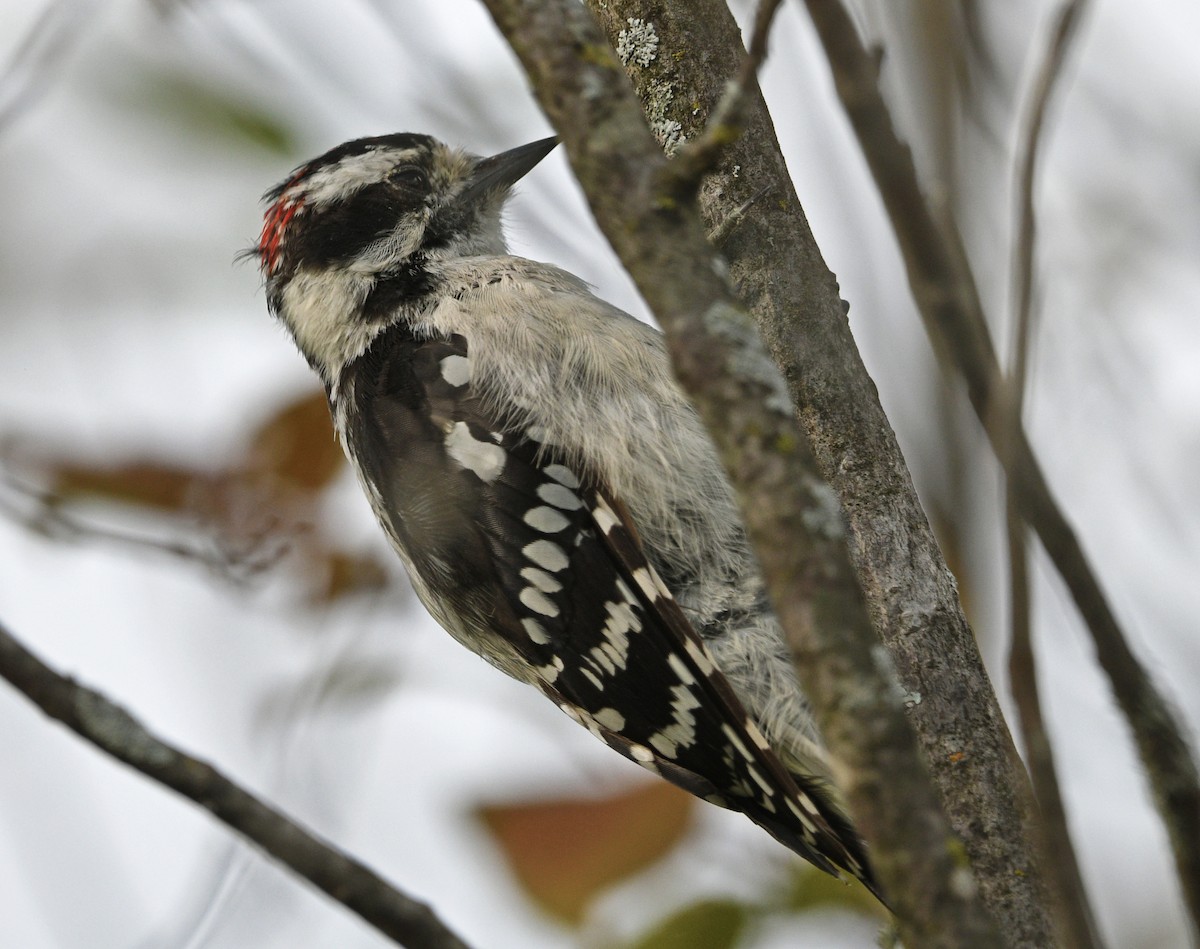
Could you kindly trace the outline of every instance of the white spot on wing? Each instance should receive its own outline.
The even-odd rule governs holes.
[[[520,571],[520,575],[533,586],[545,593],[554,593],[563,589],[562,584],[554,577],[548,573],[535,567],[526,567]]]
[[[751,777],[759,786],[768,797],[775,795],[775,789],[759,772],[753,765],[747,765],[747,770]]]
[[[625,718],[617,710],[607,707],[598,711],[594,716],[595,720],[602,726],[612,731],[619,732],[625,727]]]
[[[744,759],[752,760],[751,754],[733,728],[727,724],[722,724],[722,730],[726,737]]]
[[[811,834],[816,834],[816,827],[811,819],[797,804],[791,797],[787,797],[786,801],[789,808],[800,821],[803,827]],[[807,799],[802,797],[800,800],[807,808],[811,806]]]
[[[519,597],[521,603],[531,610],[548,617],[557,617],[560,612],[559,607],[546,595],[533,587],[526,587],[521,590]]]
[[[553,464],[546,466],[543,470],[547,475],[568,488],[573,489],[577,489],[581,486],[579,480],[571,470],[560,464]]]
[[[582,502],[578,495],[568,488],[558,483],[544,483],[537,488],[537,494],[540,499],[558,508],[565,510],[575,510],[582,507]]]
[[[460,421],[455,423],[446,435],[445,443],[447,454],[486,483],[492,483],[502,472],[507,454],[500,446],[476,439],[465,422]]]
[[[668,655],[668,663],[681,682],[686,685],[691,685],[695,683],[695,678],[681,658],[676,654],[673,653]]]
[[[440,369],[442,377],[449,385],[457,387],[466,385],[471,380],[471,364],[469,359],[464,356],[454,354],[444,357],[440,362]]]
[[[542,626],[538,620],[531,618],[525,618],[521,622],[526,633],[533,642],[540,645],[545,645],[551,643],[551,638]]]
[[[597,689],[602,691],[604,687],[603,682],[592,672],[589,669],[581,668],[581,672]]]
[[[638,586],[652,602],[658,598],[660,594],[648,570],[642,566],[633,571],[632,576]]]
[[[770,746],[762,732],[753,721],[747,718],[744,724],[745,729],[751,739],[758,748],[765,750],[769,750]]]
[[[677,749],[675,743],[665,736],[663,732],[659,732],[654,734],[650,737],[649,742],[662,756],[673,760],[677,755]]]
[[[650,737],[650,743],[665,757],[674,759],[677,755],[679,746],[690,747],[696,740],[696,721],[693,711],[700,707],[700,700],[685,684],[672,687],[673,698],[672,703],[673,723]]]
[[[642,626],[640,618],[629,603],[609,601],[604,605],[609,617],[603,629],[606,638],[613,641],[631,631],[637,632],[641,630]]]
[[[538,566],[553,572],[559,572],[568,566],[569,560],[566,554],[559,545],[547,540],[536,540],[525,546],[522,550],[523,555]]]
[[[602,499],[598,499],[598,501],[592,512],[592,516],[598,528],[606,535],[615,527],[620,523],[615,514],[606,502]]]
[[[540,506],[527,511],[523,519],[527,525],[542,533],[552,534],[560,532],[569,525],[569,520],[559,511],[549,506]]]
[[[608,652],[602,647],[596,647],[588,651],[593,665],[598,671],[610,676],[615,674],[617,670],[616,666]]]

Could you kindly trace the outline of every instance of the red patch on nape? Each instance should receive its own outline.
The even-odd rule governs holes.
[[[304,201],[303,195],[290,195],[286,187],[274,203],[270,206],[264,215],[264,222],[257,249],[260,257],[260,265],[263,272],[268,277],[274,274],[279,265],[281,248],[286,234],[287,227],[293,216],[303,207]]]

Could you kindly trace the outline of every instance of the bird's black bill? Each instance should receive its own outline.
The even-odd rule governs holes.
[[[552,137],[519,146],[479,161],[465,190],[460,194],[459,199],[473,200],[486,192],[509,188],[536,166],[558,143],[557,137]]]

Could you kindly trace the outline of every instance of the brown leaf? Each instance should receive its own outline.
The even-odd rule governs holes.
[[[372,554],[361,554],[334,548],[321,548],[308,550],[314,559],[308,570],[311,580],[308,598],[314,604],[331,602],[339,598],[356,594],[377,592],[387,587],[389,576],[386,567]]]
[[[591,901],[604,889],[638,872],[670,852],[683,837],[688,827],[693,798],[665,782],[656,782],[605,798],[563,799],[480,807],[478,814],[502,850],[514,873],[530,897],[549,914],[572,924],[578,924]]]
[[[208,485],[212,479],[211,474],[195,469],[152,461],[136,460],[114,465],[93,465],[82,462],[63,460],[49,463],[48,471],[51,493],[60,499],[93,498],[116,501],[176,512],[187,508],[199,487]]]
[[[252,470],[275,476],[304,491],[315,492],[327,486],[337,474],[343,461],[343,454],[334,434],[324,393],[319,390],[285,405],[269,419],[253,434],[247,454],[247,464]]]

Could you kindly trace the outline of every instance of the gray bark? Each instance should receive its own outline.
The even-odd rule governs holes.
[[[1031,806],[1027,780],[960,603],[955,584],[918,499],[894,435],[853,340],[834,277],[823,260],[785,166],[767,107],[755,89],[746,116],[746,130],[701,189],[701,206],[708,225],[716,226],[753,197],[753,207],[731,231],[722,248],[734,281],[784,376],[822,473],[839,496],[851,528],[851,551],[867,601],[905,690],[915,699],[909,714],[949,820],[965,845],[985,902],[1011,945],[1045,947],[1054,941],[1031,833]],[[678,123],[684,140],[699,134],[743,55],[741,35],[723,0],[655,3],[652,21],[659,39],[658,53],[648,66],[628,66],[649,115]],[[651,17],[646,4],[635,0],[590,1],[590,5],[613,40],[632,17]]]

